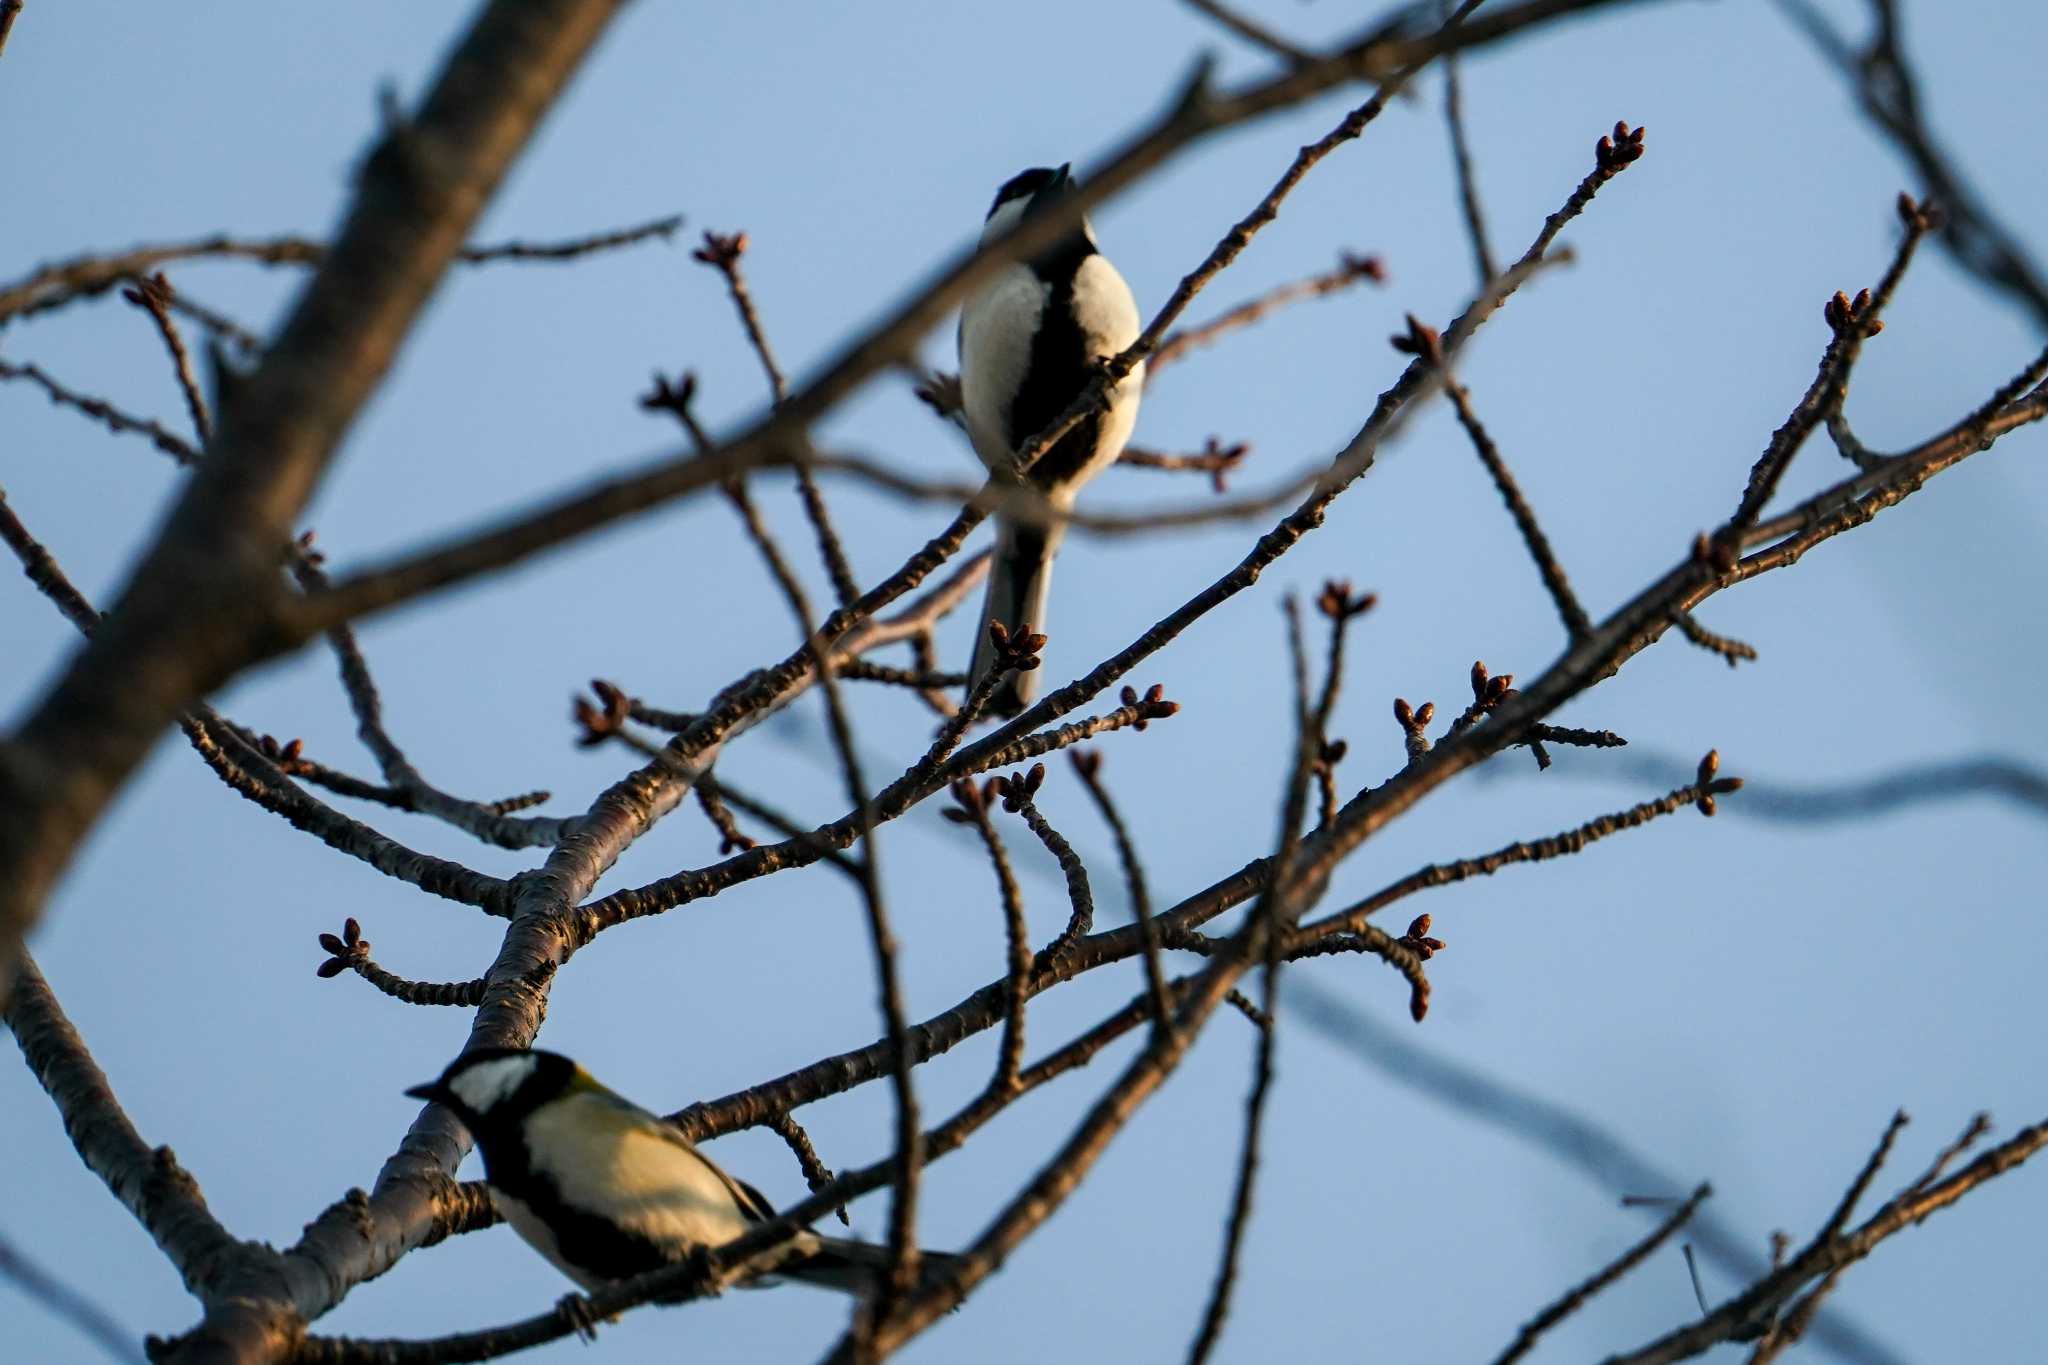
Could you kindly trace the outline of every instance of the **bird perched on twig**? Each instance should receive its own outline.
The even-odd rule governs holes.
[[[1101,363],[1129,347],[1140,334],[1139,316],[1128,284],[1099,251],[1085,217],[1047,248],[1004,269],[963,307],[958,332],[962,413],[975,450],[997,484],[1016,483],[1016,451],[1060,415],[1081,392]],[[997,666],[999,652],[987,628],[998,623],[1013,638],[1026,626],[1042,633],[1052,560],[1066,528],[1000,513],[985,607],[970,677],[971,688]],[[1110,391],[1106,404],[1067,432],[1021,477],[1057,511],[1070,510],[1081,486],[1119,458],[1134,426],[1145,372],[1141,362]],[[999,188],[981,235],[991,241],[1076,192],[1068,166],[1024,170]],[[1034,673],[1018,671],[1001,685],[988,706],[993,714],[1012,717],[1028,705],[1036,690]]]
[[[685,1259],[695,1252],[723,1245],[777,1214],[761,1193],[724,1172],[668,1122],[605,1088],[568,1057],[549,1052],[493,1048],[472,1051],[456,1059],[437,1080],[405,1091],[406,1095],[447,1106],[469,1131],[482,1154],[492,1203],[525,1241],[588,1292]],[[798,1231],[766,1271],[863,1296],[877,1290],[892,1263],[887,1247]],[[924,1253],[925,1274],[942,1273],[957,1259],[949,1255]]]

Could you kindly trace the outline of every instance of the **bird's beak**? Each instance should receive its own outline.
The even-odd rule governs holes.
[[[1058,169],[1053,185],[1054,189],[1068,189],[1072,187],[1073,181],[1071,174],[1071,163],[1063,163]]]
[[[405,1096],[428,1102],[439,1102],[443,1100],[444,1093],[438,1080],[437,1081],[425,1083],[409,1088],[403,1092]]]

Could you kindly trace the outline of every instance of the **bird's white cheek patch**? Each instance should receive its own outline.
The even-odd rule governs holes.
[[[535,1065],[531,1058],[521,1056],[498,1058],[479,1063],[466,1069],[451,1082],[449,1088],[464,1105],[479,1114],[486,1113],[495,1105],[511,1095],[532,1072]]]
[[[986,222],[979,240],[984,244],[1001,236],[1013,229],[1023,217],[1029,198],[1021,197],[1010,200],[994,210]]]

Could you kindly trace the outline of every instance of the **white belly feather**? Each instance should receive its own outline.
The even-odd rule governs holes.
[[[1014,263],[963,307],[959,332],[963,414],[976,453],[991,470],[1006,470],[1014,453],[1009,436],[1023,439],[1033,433],[1005,433],[1009,403],[1022,385],[1031,357],[1032,343],[1052,290],[1025,265]],[[1090,358],[1109,358],[1129,347],[1140,334],[1140,319],[1129,286],[1105,257],[1095,253],[1082,260],[1073,282],[1072,306]],[[1145,369],[1142,362],[1113,390],[1097,447],[1098,455],[1065,492],[1070,494],[1121,453],[1135,423]]]
[[[1005,433],[1008,404],[1021,386],[1030,361],[1032,342],[1051,290],[1026,265],[1015,263],[1005,267],[992,283],[963,306],[958,339],[963,413],[976,454],[993,472],[1009,469],[1012,451]]]

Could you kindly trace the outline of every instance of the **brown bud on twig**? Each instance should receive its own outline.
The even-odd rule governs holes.
[[[368,959],[371,944],[362,938],[359,923],[351,916],[345,920],[341,937],[323,932],[317,936],[318,944],[331,956],[316,968],[316,975],[323,979],[329,979],[348,969],[354,962]]]
[[[1353,596],[1349,580],[1331,579],[1326,581],[1316,600],[1318,610],[1333,621],[1355,617],[1371,610],[1377,604],[1377,595],[1369,592]]]
[[[991,783],[992,795],[1001,798],[1003,810],[1014,813],[1021,810],[1031,799],[1042,784],[1045,776],[1045,765],[1036,762],[1028,773],[1016,772],[996,777]]]
[[[985,810],[986,806],[982,791],[971,778],[960,778],[949,785],[949,792],[959,808],[946,808],[941,811],[942,817],[955,823],[966,824],[976,823],[976,815]]]
[[[1387,274],[1383,262],[1377,255],[1360,256],[1348,250],[1340,251],[1339,260],[1340,267],[1351,277],[1363,277],[1378,285],[1386,282]]]
[[[1348,742],[1341,739],[1323,741],[1318,756],[1320,763],[1326,768],[1333,770],[1348,755]]]
[[[1124,706],[1138,710],[1138,716],[1132,723],[1132,728],[1141,732],[1146,729],[1150,721],[1170,717],[1178,713],[1180,704],[1164,699],[1163,684],[1154,683],[1141,698],[1133,687],[1125,686],[1120,693]]]
[[[1733,571],[1738,562],[1738,549],[1733,540],[1721,532],[1711,536],[1703,532],[1696,536],[1692,549],[1692,557],[1695,562],[1711,568],[1716,574],[1726,574]]]
[[[1740,777],[1721,778],[1717,776],[1719,764],[1718,751],[1711,750],[1701,759],[1696,772],[1696,784],[1703,789],[1694,803],[1702,815],[1712,817],[1716,812],[1715,795],[1731,793],[1740,789],[1744,784]]]
[[[1427,936],[1432,920],[1427,913],[1415,918],[1398,942],[1417,956],[1421,960],[1426,961],[1445,948],[1446,944],[1441,940]]]
[[[1418,356],[1434,368],[1442,369],[1443,359],[1439,336],[1436,329],[1424,323],[1412,313],[1406,316],[1408,332],[1390,337],[1390,344],[1399,352]]]
[[[658,372],[653,375],[651,391],[638,398],[639,407],[647,411],[665,411],[680,417],[687,414],[692,403],[697,382],[693,371],[683,371],[674,384]]]
[[[1406,699],[1396,698],[1393,705],[1394,716],[1404,732],[1404,746],[1410,762],[1414,762],[1428,752],[1430,746],[1425,730],[1435,714],[1434,704],[1427,702],[1418,708],[1411,708]]]
[[[987,628],[988,637],[997,654],[999,670],[1031,671],[1039,667],[1041,662],[1038,653],[1044,646],[1048,638],[1044,633],[1035,633],[1030,623],[1021,623],[1014,634],[999,621],[990,621]]]
[[[722,234],[707,230],[703,235],[702,245],[692,251],[692,257],[697,261],[721,270],[729,270],[745,252],[748,244],[747,234],[743,231],[730,234]]]
[[[303,741],[297,737],[282,744],[271,735],[263,734],[257,737],[257,746],[260,752],[282,772],[288,775],[301,776],[313,771],[313,763],[303,758]]]
[[[121,290],[123,299],[154,314],[161,314],[167,310],[174,293],[165,274],[159,271],[145,277],[137,277],[134,285]]]
[[[581,731],[576,741],[579,747],[593,747],[622,732],[630,715],[631,700],[617,687],[601,679],[592,679],[590,688],[597,700],[596,706],[578,694],[572,697],[572,716]]]
[[[1839,289],[1824,306],[1824,318],[1833,332],[1839,334],[1860,326],[1865,337],[1875,336],[1883,330],[1882,320],[1867,316],[1871,309],[1871,292],[1866,287],[1852,300]]]
[[[1899,218],[1909,232],[1925,232],[1937,230],[1945,222],[1945,216],[1938,206],[1928,201],[1917,201],[1909,194],[1903,191],[1898,195],[1896,206]]]
[[[1212,483],[1212,491],[1220,495],[1227,491],[1229,476],[1248,454],[1251,448],[1249,442],[1236,442],[1225,446],[1217,436],[1206,437],[1202,455]]]
[[[309,528],[301,533],[294,542],[298,554],[307,564],[317,567],[325,563],[325,553],[314,548],[315,532]]]
[[[1640,126],[1630,129],[1624,119],[1616,123],[1610,135],[1601,137],[1596,144],[1596,171],[1606,176],[1613,176],[1643,155],[1644,128]]]

